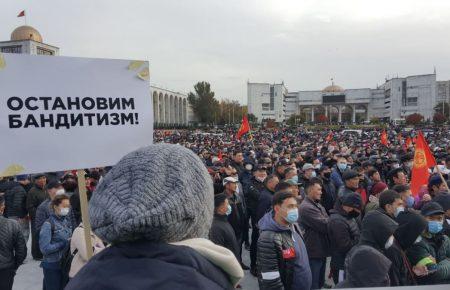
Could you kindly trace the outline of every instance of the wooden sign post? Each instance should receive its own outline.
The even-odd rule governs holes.
[[[93,250],[91,236],[91,228],[89,216],[88,206],[88,202],[86,188],[85,170],[77,170],[78,180],[78,185],[80,200],[81,213],[85,239],[86,251],[89,260],[93,255]]]

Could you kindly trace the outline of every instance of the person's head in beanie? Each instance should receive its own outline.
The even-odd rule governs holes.
[[[343,197],[342,204],[342,208],[347,214],[347,216],[351,218],[355,218],[359,216],[361,212],[363,202],[362,201],[361,196],[357,193],[348,193]]]
[[[214,206],[213,185],[206,168],[198,157],[190,150],[178,145],[158,144],[142,148],[130,153],[121,159],[105,177],[94,193],[90,201],[89,208],[93,231],[103,240],[109,243],[117,243],[143,239],[158,242],[176,242],[192,238],[207,237],[212,221]]]

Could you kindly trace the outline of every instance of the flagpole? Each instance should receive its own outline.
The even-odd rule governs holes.
[[[437,164],[435,167],[435,171],[437,171],[440,177],[446,188],[449,193],[450,191],[450,190],[448,186],[447,182],[444,178]]]

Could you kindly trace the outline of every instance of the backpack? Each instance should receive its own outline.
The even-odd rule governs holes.
[[[75,249],[73,253],[70,250],[70,244],[64,248],[62,256],[60,260],[60,266],[62,274],[62,286],[66,286],[68,284],[69,280],[69,274],[71,267],[72,261],[74,257],[77,253],[79,249]],[[49,218],[48,220],[51,225],[51,227],[52,237],[55,227],[55,226],[51,219]]]

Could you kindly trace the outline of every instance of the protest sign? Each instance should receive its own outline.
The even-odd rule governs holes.
[[[0,163],[0,176],[12,175],[20,173],[31,173],[46,172],[114,165],[123,155],[138,148],[152,143],[153,129],[153,112],[150,91],[148,62],[138,61],[65,57],[36,56],[19,54],[1,54],[0,79],[0,134],[1,138]]]

